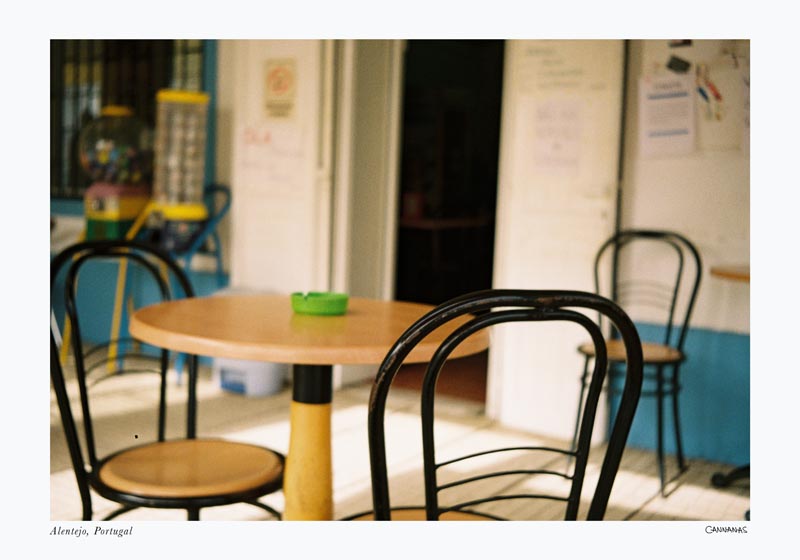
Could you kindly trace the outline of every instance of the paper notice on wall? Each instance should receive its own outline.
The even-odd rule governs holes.
[[[533,129],[535,136],[533,140],[534,160],[540,170],[576,174],[580,165],[584,116],[582,110],[583,106],[579,99],[559,98],[552,98],[537,104],[534,117]]]
[[[690,153],[695,149],[696,130],[694,112],[694,75],[665,75],[663,76],[645,76],[640,79],[639,112],[639,139],[640,155],[648,157],[682,155]]]
[[[271,126],[255,123],[239,127],[236,138],[237,154],[237,163],[246,183],[256,185],[262,190],[274,193],[297,194],[300,190],[304,156],[300,131],[295,126]]]

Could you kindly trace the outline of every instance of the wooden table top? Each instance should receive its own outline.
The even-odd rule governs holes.
[[[711,275],[714,276],[730,280],[745,282],[750,282],[750,265],[720,265],[718,266],[712,266],[710,270]]]
[[[350,297],[347,314],[339,316],[317,316],[297,314],[292,311],[289,295],[256,295],[248,294],[184,299],[161,303],[141,308],[132,315],[129,328],[132,336],[145,342],[177,351],[207,356],[284,363],[320,365],[379,364],[390,347],[413,322],[431,309],[430,305]],[[424,339],[406,359],[407,363],[427,361],[444,338],[455,326],[455,320],[453,326],[439,328]],[[466,356],[487,349],[489,341],[488,331],[484,330],[469,337],[453,352],[452,357]],[[464,323],[468,318],[461,318],[456,324]]]

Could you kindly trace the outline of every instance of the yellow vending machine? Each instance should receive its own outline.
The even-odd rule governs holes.
[[[208,211],[203,199],[206,147],[206,129],[209,95],[203,92],[176,90],[160,90],[157,94],[156,132],[154,142],[154,163],[152,199],[142,218],[142,223],[146,218],[159,232],[159,243],[164,250],[173,253],[185,251],[202,229],[208,217]],[[135,231],[144,224],[136,224]]]

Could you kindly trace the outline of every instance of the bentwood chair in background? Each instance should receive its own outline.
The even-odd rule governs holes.
[[[643,326],[639,324],[647,385],[641,396],[655,398],[656,410],[656,446],[661,492],[666,495],[665,437],[664,406],[668,398],[671,403],[676,456],[679,470],[677,476],[686,470],[679,419],[680,367],[686,358],[684,346],[702,275],[701,257],[695,246],[683,235],[669,231],[631,229],[618,232],[603,243],[597,253],[594,265],[595,287],[597,292],[613,300],[630,314],[651,325],[657,334],[650,337],[642,333]],[[616,332],[613,328],[606,344],[608,359],[611,364],[608,383],[613,395],[620,373],[617,365],[625,362],[625,356]],[[594,345],[586,344],[578,349],[585,359],[575,432],[577,438],[580,419],[581,402],[586,388],[589,364],[595,356]]]
[[[71,337],[62,344],[72,344],[75,369],[75,378],[65,376],[51,324],[51,378],[82,503],[82,519],[92,520],[92,491],[109,500],[119,503],[121,507],[105,518],[110,519],[139,507],[185,509],[190,520],[198,520],[201,508],[239,503],[248,503],[262,508],[279,519],[281,514],[257,499],[282,488],[284,456],[270,449],[244,443],[197,437],[197,356],[189,356],[185,400],[174,406],[167,398],[169,353],[165,350],[157,350],[153,397],[146,404],[145,422],[140,414],[124,410],[114,412],[131,414],[130,433],[116,434],[104,429],[102,417],[93,416],[98,381],[113,383],[130,376],[127,369],[110,376],[104,367],[97,373],[87,369],[78,303],[78,276],[86,284],[93,268],[86,264],[125,259],[136,267],[138,281],[145,277],[155,285],[160,300],[172,299],[181,293],[186,297],[193,297],[193,290],[182,268],[165,253],[149,244],[122,240],[82,242],[67,248],[51,261],[51,295],[57,279],[64,275],[66,317],[71,323]],[[167,411],[178,412],[185,406],[185,419],[167,423]],[[79,406],[71,404],[69,387],[76,389]]]
[[[591,497],[587,518],[593,520],[603,519],[641,390],[642,376],[641,346],[635,327],[623,311],[611,301],[591,293],[560,291],[487,290],[470,294],[448,301],[422,317],[406,331],[392,347],[379,368],[369,401],[368,434],[374,511],[349,518],[359,520],[485,520],[500,518],[484,510],[499,501],[523,499],[563,503],[565,520],[575,520],[578,514],[585,477],[597,407],[607,369],[605,350],[601,328],[586,314],[596,312],[606,317],[618,328],[627,351],[627,375],[621,405],[607,444],[599,477]],[[447,358],[458,344],[477,331],[494,325],[520,322],[569,322],[585,329],[597,347],[597,358],[591,377],[576,447],[509,447],[471,452],[441,460],[435,445],[434,397],[437,379]],[[424,377],[421,395],[421,414],[425,505],[418,507],[393,507],[390,502],[384,421],[385,407],[390,385],[407,355],[431,332],[442,325],[465,315],[474,316],[449,336],[439,347],[430,362]],[[506,486],[528,478],[532,482],[553,480],[562,486],[552,492],[504,493],[493,484],[487,496],[480,492],[487,490],[485,481],[500,481]],[[571,458],[571,472],[563,473],[564,458]],[[515,462],[523,455],[525,466],[506,463],[509,459]],[[492,464],[475,465],[473,459],[483,462],[488,458]],[[503,463],[500,471],[493,471],[499,461]],[[531,364],[531,374],[535,376],[535,365]],[[449,491],[458,488],[458,497]],[[441,450],[442,455],[453,452]]]

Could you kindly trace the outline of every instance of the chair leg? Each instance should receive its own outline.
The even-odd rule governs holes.
[[[112,520],[121,515],[128,512],[138,508],[138,506],[124,506],[114,511],[103,519],[105,521]]]
[[[663,436],[663,400],[664,396],[663,383],[663,368],[659,365],[656,369],[656,395],[657,417],[657,457],[658,463],[661,492],[665,497],[665,488],[666,484],[664,457]]]
[[[79,480],[79,490],[81,495],[82,505],[82,520],[87,521],[91,521],[93,516],[91,497],[88,488],[84,488],[83,483],[82,485]]]
[[[579,397],[577,405],[575,425],[574,430],[571,449],[573,452],[576,450],[579,433],[582,408],[583,406],[583,400],[587,389],[586,384],[589,362],[590,358],[586,355],[585,359],[583,373],[581,377],[581,385]],[[567,469],[571,464],[572,458],[570,458],[567,465]]]
[[[282,520],[282,514],[278,511],[267,504],[264,503],[257,500],[253,500],[245,503],[247,503],[260,508],[268,512],[274,516],[278,520]]]
[[[672,410],[675,435],[677,460],[680,473],[686,470],[685,458],[684,458],[680,425],[678,401],[679,385],[678,376],[679,368],[676,364],[673,369],[671,384]]]

